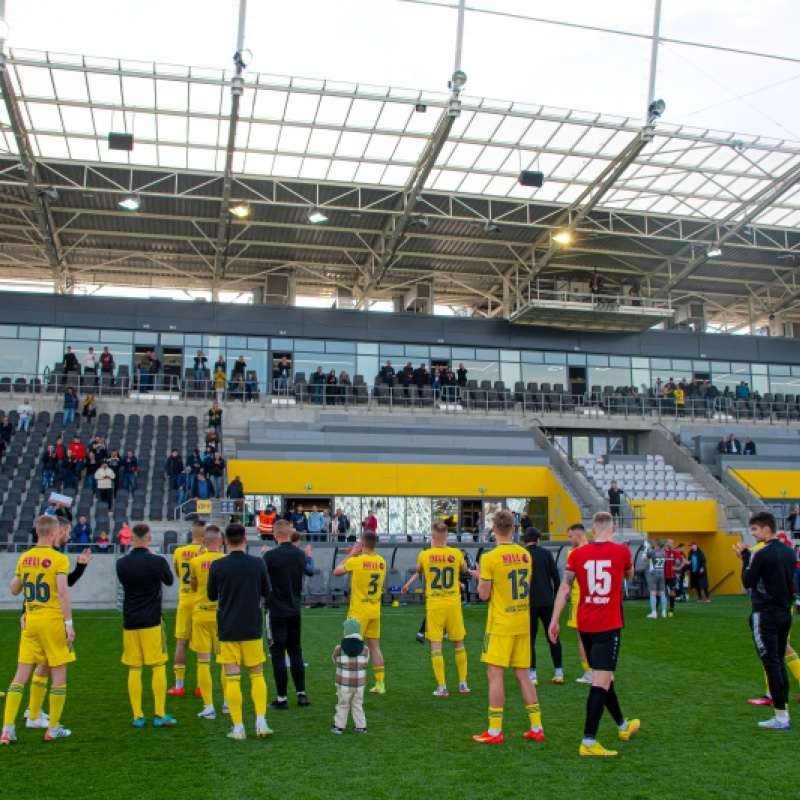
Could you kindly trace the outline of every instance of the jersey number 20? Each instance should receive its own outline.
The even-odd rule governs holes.
[[[437,590],[444,589],[450,589],[454,586],[455,575],[453,567],[446,567],[442,569],[435,567],[430,568],[432,577],[431,580],[431,589]]]

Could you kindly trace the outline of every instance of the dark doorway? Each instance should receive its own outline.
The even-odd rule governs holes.
[[[462,500],[459,518],[459,530],[462,532],[477,532],[480,524],[480,517],[482,509],[482,501],[478,500]]]
[[[285,512],[293,507],[302,506],[304,513],[308,514],[311,510],[313,506],[316,506],[319,512],[323,512],[327,509],[330,513],[333,508],[332,497],[284,497],[281,511]]]
[[[586,369],[583,367],[569,367],[569,376],[570,392],[573,397],[581,398],[582,399],[587,390],[586,383]]]
[[[173,386],[178,387],[180,378],[183,360],[183,349],[174,347],[164,347],[162,358],[162,371],[165,377],[165,387]]]
[[[696,380],[699,381],[711,380],[711,374],[707,372],[694,372],[692,377]]]
[[[549,524],[549,503],[547,497],[531,498],[528,508],[528,514],[532,524],[535,527],[543,534],[549,534],[550,525]]]
[[[273,352],[272,357],[272,377],[273,381],[269,390],[281,394],[288,394],[294,382],[293,362],[291,352]],[[282,376],[282,364],[284,357],[289,364],[288,376]],[[307,380],[310,376],[305,376]]]

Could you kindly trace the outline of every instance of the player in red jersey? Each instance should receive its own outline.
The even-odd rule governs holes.
[[[664,571],[664,575],[669,607],[668,616],[672,617],[674,613],[676,591],[676,587],[678,578],[677,567],[681,560],[680,553],[674,549],[674,544],[673,540],[669,539],[665,542],[664,548],[665,554]]]
[[[618,727],[619,739],[628,740],[640,727],[640,720],[626,720],[621,711],[614,687],[614,674],[619,651],[621,629],[623,625],[622,603],[623,599],[623,580],[632,580],[634,572],[629,547],[612,542],[615,529],[612,516],[606,512],[597,512],[593,518],[594,541],[569,553],[563,579],[557,595],[549,634],[551,641],[555,641],[559,633],[559,619],[575,581],[579,584],[581,600],[577,616],[577,626],[592,672],[592,684],[587,701],[586,719],[583,738],[579,753],[583,756],[616,756],[617,752],[604,749],[596,739],[597,732],[604,708],[608,710]]]

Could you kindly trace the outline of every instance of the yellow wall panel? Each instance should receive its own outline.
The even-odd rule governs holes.
[[[698,545],[705,553],[708,566],[709,588],[713,590],[715,595],[737,595],[743,592],[741,581],[741,562],[733,553],[733,545],[741,539],[737,536],[730,536],[721,531],[708,533],[699,533],[688,536],[684,534],[676,534],[672,536],[676,544],[683,541],[688,547],[689,541],[697,541]],[[689,551],[687,546],[687,557]]]
[[[641,509],[642,521],[638,529],[648,534],[681,532],[687,535],[702,532],[716,531],[718,526],[716,501],[699,501],[667,500],[645,501],[630,501],[630,505]]]
[[[773,498],[786,497],[794,499],[800,497],[800,471],[795,470],[767,469],[758,470],[748,469],[728,469],[729,473],[747,488],[754,492],[758,497]]]

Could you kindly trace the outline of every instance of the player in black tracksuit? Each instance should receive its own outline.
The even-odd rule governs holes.
[[[750,625],[758,654],[763,664],[776,714],[774,719],[758,723],[762,728],[789,729],[789,721],[787,708],[789,685],[784,660],[788,638],[791,627],[791,610],[794,598],[794,582],[795,558],[793,549],[775,537],[775,518],[770,512],[760,512],[752,516],[749,521],[750,531],[764,546],[752,553],[743,542],[734,548],[742,561],[742,581],[745,588],[750,590],[752,606]]]
[[[563,683],[562,660],[562,646],[559,638],[555,643],[550,641],[547,632],[551,622],[555,597],[560,583],[560,579],[554,558],[548,550],[539,546],[540,532],[535,527],[530,527],[525,530],[522,538],[532,561],[532,569],[530,585],[530,619],[531,653],[530,670],[531,680],[536,681],[536,661],[535,642],[540,619],[544,628],[555,670],[554,683]]]

